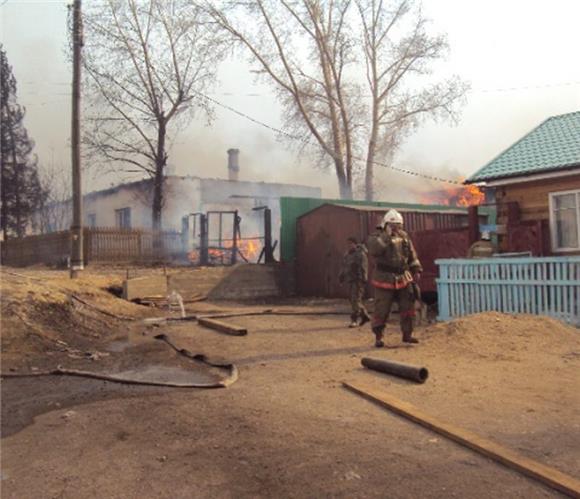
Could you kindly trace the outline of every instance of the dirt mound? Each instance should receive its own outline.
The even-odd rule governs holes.
[[[79,279],[71,280],[66,272],[30,270],[19,271],[3,268],[1,274],[1,290],[2,294],[1,309],[1,341],[4,360],[11,355],[65,350],[69,348],[81,349],[88,348],[92,344],[110,340],[122,329],[123,324],[132,319],[148,313],[146,309],[116,297],[107,290],[111,287],[120,285],[122,277],[111,275],[99,275],[84,273]]]
[[[454,349],[471,352],[479,356],[491,356],[499,360],[503,357],[513,357],[525,353],[540,352],[558,354],[572,350],[580,351],[580,330],[550,317],[521,314],[514,315],[495,312],[486,312],[460,318],[431,326],[424,331],[424,339],[431,344],[445,344],[449,346],[450,352]]]

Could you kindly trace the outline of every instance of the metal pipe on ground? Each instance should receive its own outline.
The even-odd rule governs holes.
[[[427,368],[423,367],[406,364],[388,360],[368,358],[366,357],[361,360],[361,364],[365,367],[369,369],[385,373],[412,380],[423,384],[427,379],[429,374]]]

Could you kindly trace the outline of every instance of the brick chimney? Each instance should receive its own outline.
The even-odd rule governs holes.
[[[227,150],[228,156],[228,179],[231,181],[238,181],[239,167],[239,149],[232,148],[232,149]]]

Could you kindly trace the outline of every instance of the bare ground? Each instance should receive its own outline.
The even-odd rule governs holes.
[[[138,321],[105,319],[89,307],[69,309],[68,290],[55,308],[59,321],[50,329],[50,317],[37,313],[37,299],[22,300],[29,292],[25,278],[13,282],[3,274],[3,372],[39,369],[58,363],[97,370],[117,369],[119,365],[147,366],[152,363],[176,363],[175,356],[151,337],[163,331],[182,347],[237,363],[241,379],[230,388],[214,390],[165,389],[127,386],[92,380],[51,377],[2,380],[2,498],[23,498],[364,497],[398,498],[423,497],[559,497],[556,492],[390,413],[343,389],[342,381],[365,381],[436,416],[516,450],[524,455],[580,478],[580,332],[549,318],[485,314],[418,329],[418,346],[402,346],[396,324],[391,325],[385,350],[374,350],[369,329],[346,329],[347,315],[261,316],[226,319],[249,328],[248,337],[230,337],[188,322],[147,328]],[[120,276],[89,276],[74,292],[102,308],[124,316],[150,316],[152,311],[121,302],[102,290]],[[368,355],[423,365],[429,368],[430,378],[423,386],[363,369],[359,359]],[[52,305],[53,286],[69,286],[47,273],[36,291]],[[312,311],[342,306],[328,302],[277,305],[278,309]],[[202,303],[194,309],[260,309],[264,306]],[[109,353],[95,360],[78,354],[86,351]],[[12,306],[25,321],[9,313]]]

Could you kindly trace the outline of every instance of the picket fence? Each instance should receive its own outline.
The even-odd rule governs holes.
[[[179,258],[185,258],[186,252],[182,238],[181,233],[172,231],[162,232],[156,232],[147,230],[131,229],[107,228],[100,227],[96,228],[84,228],[84,263],[148,263],[162,261],[169,261]],[[71,249],[71,239],[69,230],[47,234],[29,236],[19,239],[12,239],[2,242],[2,264],[12,266],[24,266],[38,264],[63,264],[70,255]]]
[[[551,316],[580,327],[580,256],[560,257],[493,258],[485,259],[440,259],[435,262],[439,268],[439,277],[436,281],[438,290],[439,310],[438,320],[448,320],[452,318],[485,311],[496,311],[508,313],[521,313]]]

